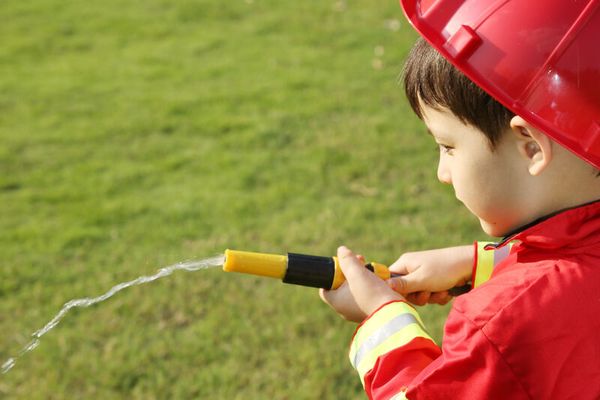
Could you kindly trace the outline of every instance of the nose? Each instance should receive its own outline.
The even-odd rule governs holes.
[[[449,169],[445,162],[444,163],[443,158],[440,158],[439,163],[438,161],[437,176],[438,180],[442,183],[448,184],[452,184],[451,174]]]

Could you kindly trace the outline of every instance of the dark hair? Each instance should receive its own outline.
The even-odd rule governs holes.
[[[463,122],[478,128],[488,139],[492,150],[498,142],[502,134],[509,126],[510,120],[515,114],[494,99],[463,74],[422,38],[419,38],[411,50],[405,63],[403,74],[403,79],[406,95],[412,108],[419,118],[423,118],[422,104],[436,109],[445,108],[449,110]]]

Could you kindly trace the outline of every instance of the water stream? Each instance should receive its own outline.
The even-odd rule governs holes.
[[[27,344],[14,356],[5,361],[0,368],[0,373],[5,374],[14,367],[16,361],[27,353],[33,350],[39,345],[41,337],[57,326],[71,309],[76,308],[84,308],[99,303],[108,299],[120,291],[132,286],[135,286],[151,282],[169,275],[178,270],[193,271],[215,267],[222,265],[224,261],[224,256],[221,255],[201,260],[189,261],[179,263],[159,269],[154,275],[148,276],[141,276],[133,280],[117,284],[102,295],[92,298],[87,298],[74,299],[66,302],[57,314],[43,327],[32,334],[32,340]]]

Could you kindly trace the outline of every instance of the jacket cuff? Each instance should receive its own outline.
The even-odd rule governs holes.
[[[364,386],[364,377],[374,366],[378,358],[393,350],[405,345],[418,336],[433,341],[425,328],[420,316],[414,308],[404,301],[395,301],[383,305],[364,321],[357,329],[351,342],[349,357],[351,363],[358,373]]]

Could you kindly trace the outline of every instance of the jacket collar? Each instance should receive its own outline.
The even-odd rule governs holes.
[[[600,244],[600,200],[557,212],[536,220],[529,224],[508,235],[500,242],[489,246],[489,248],[499,248],[512,241],[519,241],[526,246],[548,249],[571,247],[579,248],[595,244]]]

